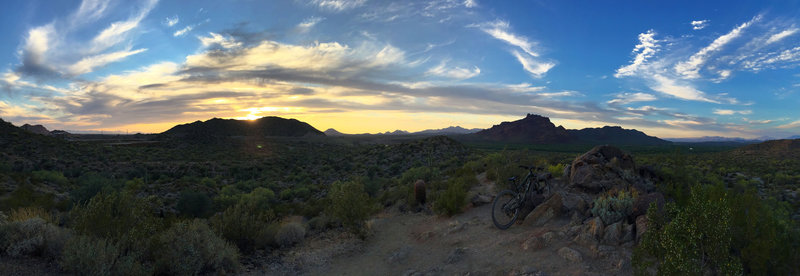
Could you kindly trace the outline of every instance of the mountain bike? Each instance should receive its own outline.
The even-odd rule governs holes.
[[[521,165],[518,167],[528,170],[528,174],[521,182],[517,183],[517,177],[515,176],[508,179],[512,189],[501,191],[494,199],[492,207],[492,219],[495,226],[502,230],[508,229],[518,218],[520,209],[529,197],[529,193],[534,189],[538,192],[543,193],[545,188],[549,191],[549,186],[547,173],[536,173],[544,169],[540,167],[530,167]],[[540,185],[543,180],[545,185]]]

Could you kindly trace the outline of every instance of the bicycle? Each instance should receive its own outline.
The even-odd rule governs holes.
[[[528,170],[528,175],[521,181],[522,187],[519,186],[516,181],[516,176],[509,178],[508,180],[513,188],[513,190],[502,190],[495,198],[492,207],[492,219],[495,226],[502,230],[508,229],[518,218],[520,209],[524,204],[532,187],[532,181],[536,180],[536,191],[543,193],[545,186],[549,192],[550,189],[548,181],[549,178],[547,173],[541,174],[535,173],[534,170],[539,171],[544,169],[540,167],[530,167],[520,165],[519,167]],[[545,185],[538,185],[544,180]]]

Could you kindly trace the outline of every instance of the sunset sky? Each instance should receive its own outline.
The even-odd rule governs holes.
[[[49,129],[161,132],[177,124],[213,118],[251,118],[277,116],[302,120],[321,130],[333,128],[345,133],[383,132],[398,129],[413,131],[459,125],[466,128],[487,128],[504,121],[520,119],[530,112],[550,117],[554,124],[572,128],[618,125],[661,137],[723,136],[753,138],[763,136],[779,138],[800,134],[800,1],[741,1],[504,1],[472,0],[396,1],[357,0],[213,1],[14,0],[1,2],[0,29],[0,118],[15,124],[43,124]]]

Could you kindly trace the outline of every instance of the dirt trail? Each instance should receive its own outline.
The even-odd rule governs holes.
[[[516,224],[507,230],[498,230],[491,222],[491,203],[476,207],[467,209],[464,213],[451,217],[439,216],[424,212],[404,214],[396,212],[382,213],[371,221],[373,235],[363,242],[347,239],[324,238],[308,241],[294,249],[291,254],[295,270],[290,274],[325,275],[597,275],[632,274],[629,263],[630,248],[606,246],[600,249],[606,253],[598,254],[598,249],[585,248],[572,241],[572,235],[564,233],[570,228],[570,219],[563,215],[539,227]],[[576,250],[578,257],[566,257],[558,253],[565,247]],[[529,243],[530,237],[539,237],[538,241],[547,240],[536,244]],[[481,185],[491,188],[483,177]]]

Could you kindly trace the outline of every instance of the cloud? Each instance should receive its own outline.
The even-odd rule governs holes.
[[[625,76],[632,76],[646,61],[648,59],[654,56],[658,50],[660,42],[653,37],[657,34],[651,29],[644,33],[639,34],[638,38],[640,43],[635,46],[633,51],[636,55],[633,61],[629,65],[621,67],[617,70],[614,76],[618,78]]]
[[[714,109],[713,113],[719,115],[733,115],[737,114],[746,115],[752,114],[752,111],[750,110],[738,110],[720,109]]]
[[[783,40],[783,39],[792,35],[798,32],[800,29],[796,28],[791,28],[772,35],[767,39],[766,44],[770,44]]]
[[[530,56],[515,50],[511,52],[523,66],[523,68],[535,78],[540,78],[547,72],[555,66],[555,64],[550,62],[541,62]]]
[[[460,80],[472,78],[479,75],[481,71],[476,65],[472,69],[459,67],[447,67],[447,63],[443,61],[438,65],[428,70],[427,74],[455,79]]]
[[[237,48],[243,45],[242,42],[238,42],[233,38],[229,36],[226,36],[212,32],[210,32],[208,36],[197,36],[203,46],[207,48],[212,47],[217,47],[215,46],[221,47],[227,49]]]
[[[694,30],[700,30],[708,26],[708,23],[711,21],[709,20],[697,20],[691,22],[692,28]]]
[[[312,0],[310,3],[319,7],[320,9],[335,12],[340,12],[353,9],[364,5],[368,1],[364,0]]]
[[[188,26],[174,32],[173,35],[175,37],[179,37],[184,35],[191,31],[196,26],[192,25],[188,25]]]
[[[473,8],[478,6],[477,1],[475,0],[464,0],[464,6],[468,8]]]
[[[313,16],[306,19],[302,22],[297,25],[296,28],[299,32],[303,33],[307,32],[316,25],[322,21],[326,18]]]
[[[469,26],[477,27],[494,38],[505,42],[513,46],[519,47],[521,49],[530,56],[536,57],[540,55],[533,50],[533,43],[528,40],[528,38],[509,32],[510,25],[507,21],[497,20],[496,21]]]
[[[743,30],[747,28],[757,21],[760,20],[761,16],[757,16],[752,19],[738,26],[726,34],[716,38],[713,42],[690,57],[687,61],[681,62],[675,65],[674,70],[683,77],[689,79],[695,79],[700,77],[699,71],[703,65],[709,58],[712,54],[718,51],[727,44],[741,35]]]
[[[92,72],[96,68],[115,62],[122,61],[125,57],[141,52],[147,49],[130,49],[130,46],[120,46],[125,42],[130,42],[131,33],[138,28],[141,21],[147,16],[157,3],[157,0],[146,0],[141,3],[138,8],[127,20],[115,21],[98,31],[90,40],[86,41],[86,33],[93,31],[87,28],[98,26],[88,24],[105,17],[110,13],[108,9],[109,5],[108,1],[84,0],[72,16],[64,18],[58,18],[47,24],[31,28],[27,33],[25,41],[20,50],[21,63],[15,70],[25,76],[31,76],[38,79],[54,77],[71,77]]]
[[[711,99],[703,92],[688,84],[680,82],[662,75],[657,74],[652,76],[654,82],[650,87],[651,89],[680,99],[687,100],[700,101],[714,103],[720,103],[719,101]]]
[[[794,128],[800,128],[800,120],[798,120],[789,123],[777,126],[777,128],[785,129]]]
[[[638,92],[636,93],[622,93],[615,96],[616,98],[611,100],[606,103],[611,104],[618,104],[622,105],[637,102],[653,101],[657,100],[657,97],[651,94]]]
[[[169,27],[172,27],[179,23],[179,19],[178,15],[175,15],[171,17],[166,17],[162,23],[163,24]]]

